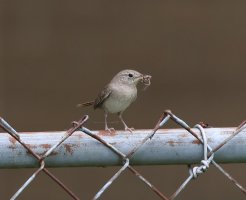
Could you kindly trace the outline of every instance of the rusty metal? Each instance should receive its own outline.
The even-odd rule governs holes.
[[[156,131],[162,126],[167,123],[167,122],[170,118],[187,130],[190,133],[198,140],[197,144],[202,143],[204,147],[204,160],[201,161],[202,165],[198,167],[194,167],[193,169],[190,169],[190,175],[185,181],[178,189],[170,198],[170,199],[174,199],[184,188],[192,179],[197,177],[198,175],[203,173],[208,169],[209,165],[211,162],[217,166],[218,166],[218,164],[213,160],[215,151],[209,146],[208,146],[206,137],[205,132],[202,126],[198,125],[196,126],[200,131],[202,135],[202,140],[184,121],[177,117],[170,111],[168,110],[163,113],[154,129],[141,141],[139,145],[138,145],[134,148],[127,154],[127,158],[131,158],[136,152],[139,148],[155,135]],[[216,151],[224,145],[231,139],[240,132],[244,129],[244,128],[240,126],[240,127],[236,129],[232,136],[225,140],[225,142],[220,145],[219,144],[219,148],[217,147]],[[103,188],[99,191],[100,195],[96,195],[96,197],[98,197],[104,192],[106,187],[112,183],[112,179],[118,177],[118,174],[124,170],[120,170],[109,180]],[[243,192],[246,190],[234,179],[227,173],[223,173],[233,181],[239,188]],[[222,169],[219,165],[219,169],[222,172],[226,172]],[[102,142],[100,138],[97,139],[105,145],[105,141]],[[209,149],[210,152],[208,156],[207,149]],[[164,198],[166,198],[165,195]]]
[[[43,161],[41,161],[41,165],[39,169],[33,173],[33,175],[29,177],[29,178],[22,186],[10,199],[11,200],[15,200],[23,191],[28,185],[29,187],[29,185],[37,176],[44,168],[45,166],[45,162]]]
[[[59,136],[58,139],[43,143],[38,138],[44,133],[35,134],[36,138],[35,144],[24,140],[28,134],[19,134],[2,118],[0,118],[0,126],[14,138],[9,138],[9,144],[7,148],[14,150],[20,150],[22,146],[28,151],[23,154],[23,148],[19,156],[25,156],[20,166],[39,167],[33,174],[12,197],[11,200],[16,199],[23,191],[36,177],[42,170],[65,190],[72,198],[78,200],[79,198],[56,177],[48,171],[47,167],[52,166],[56,166],[53,161],[58,161],[57,166],[62,166],[60,160],[67,162],[66,166],[83,166],[81,159],[82,151],[86,148],[88,154],[82,154],[95,160],[87,160],[86,166],[90,163],[96,166],[123,165],[98,192],[93,199],[98,199],[117,178],[127,169],[128,169],[162,199],[166,200],[173,199],[178,196],[188,183],[206,171],[211,163],[231,181],[246,195],[246,189],[216,162],[227,162],[231,159],[227,152],[233,153],[232,145],[234,145],[235,149],[238,154],[237,148],[240,148],[240,156],[241,162],[246,162],[246,157],[243,153],[246,149],[246,142],[245,135],[239,134],[243,132],[246,127],[246,120],[236,128],[231,128],[223,129],[228,134],[214,134],[222,129],[210,128],[203,122],[196,126],[201,134],[201,136],[184,121],[176,116],[170,110],[164,111],[153,130],[137,131],[132,134],[121,132],[115,132],[111,133],[103,131],[94,132],[82,126],[87,120],[89,116],[84,116],[81,120],[75,122],[72,128],[65,132],[52,133],[52,138]],[[149,164],[167,164],[188,163],[190,175],[169,199],[164,194],[145,178],[135,169],[130,165]],[[160,129],[171,119],[187,131],[186,133],[179,129],[168,130]],[[184,147],[192,149],[187,156],[187,152],[182,148]],[[191,168],[191,164],[200,162],[202,164]],[[172,154],[174,148],[176,148],[174,152],[180,151],[180,157],[176,153]],[[101,152],[105,152],[108,157],[103,157]],[[232,156],[238,162],[237,155]],[[128,140],[127,145],[121,143]],[[190,134],[195,137],[195,139],[188,136]],[[89,155],[91,150],[94,156]],[[94,138],[98,143],[92,142]],[[203,151],[203,159],[201,160],[201,155]],[[29,155],[33,156],[36,160],[32,159]],[[51,137],[46,132],[46,137]],[[223,142],[216,142],[216,139]],[[68,155],[64,160],[64,155]],[[5,165],[0,163],[0,167]],[[208,146],[207,139],[210,143]],[[62,151],[66,151],[63,155]],[[172,162],[176,159],[175,163]],[[85,136],[81,132],[86,134]]]
[[[127,155],[128,158],[131,158],[139,148],[147,142],[147,140],[152,139],[152,138],[158,129],[166,123],[167,123],[167,121],[171,118],[168,116],[161,116],[161,117],[153,130],[153,131],[150,132],[141,142],[141,143],[131,150]]]
[[[129,159],[126,159],[126,161],[122,168],[121,167],[119,171],[118,169],[118,172],[113,175],[113,178],[112,176],[108,182],[107,180],[107,182],[97,193],[93,198],[93,200],[96,200],[100,198],[100,197],[105,191],[113,182],[114,181],[118,178],[121,174],[129,165]]]
[[[139,172],[129,165],[129,160],[127,156],[121,152],[116,148],[112,145],[107,142],[97,135],[92,132],[88,129],[82,126],[80,130],[85,133],[92,137],[101,143],[106,146],[115,153],[119,156],[121,157],[122,161],[124,164],[124,166],[115,174],[114,175],[99,191],[94,197],[93,199],[95,200],[99,198],[103,193],[113,182],[113,181],[117,179],[123,171],[127,168],[133,173],[148,186],[152,189],[152,191],[156,193],[161,199],[165,200],[169,200],[165,195],[146,179],[142,176]]]
[[[151,188],[153,192],[157,194],[160,198],[165,200],[169,200],[158,188],[151,183],[142,175],[136,170],[133,167],[129,166],[128,165],[128,169],[142,181],[148,186]]]
[[[44,159],[50,155],[54,150],[56,148],[60,145],[69,137],[83,125],[88,119],[89,118],[88,115],[84,116],[77,124],[73,124],[73,127],[68,130],[63,138],[56,144],[51,147],[42,157],[42,159]]]
[[[164,115],[169,115],[174,121],[185,129],[195,137],[200,142],[204,145],[204,148],[208,148],[210,152],[208,153],[204,150],[204,157],[207,157],[213,164],[221,172],[239,188],[241,192],[243,192],[246,196],[246,189],[234,178],[220,166],[213,160],[214,154],[217,151],[232,139],[246,128],[246,121],[243,121],[234,131],[231,135],[231,136],[227,138],[221,143],[213,149],[209,146],[205,140],[205,133],[203,128],[201,125],[197,125],[197,126],[202,134],[204,139],[200,139],[198,135],[182,120],[180,119],[176,116],[169,110],[168,110],[164,112]],[[186,180],[180,187],[170,198],[170,199],[174,199],[188,183],[192,178],[196,178],[197,174],[196,176],[193,172],[192,174],[190,169],[190,175]],[[206,170],[208,168],[208,163],[204,163],[202,159],[203,164],[207,165],[206,167],[205,165]],[[203,173],[201,170],[199,173]]]
[[[40,164],[40,168],[26,181],[23,185],[11,198],[11,200],[15,200],[23,191],[37,176],[41,171],[43,171],[51,178],[63,188],[73,199],[78,200],[80,199],[66,186],[56,177],[50,172],[45,168],[45,164],[44,159],[51,154],[54,149],[58,146],[70,136],[77,130],[87,121],[88,117],[89,116],[85,116],[81,119],[80,119],[77,125],[71,128],[66,132],[66,136],[58,143],[51,148],[51,150],[48,150],[45,155],[41,157],[34,152],[33,150],[28,147],[28,145],[23,142],[20,136],[15,129],[8,124],[3,118],[0,118],[0,126],[13,137],[33,156],[37,159]]]
[[[201,160],[201,164],[200,166],[196,166],[192,168],[191,165],[188,165],[189,170],[190,174],[189,176],[179,188],[174,193],[170,198],[170,200],[171,200],[177,197],[180,193],[192,179],[194,179],[198,177],[198,175],[202,174],[208,170],[210,163],[213,161],[214,155],[213,153],[208,159],[208,155],[207,150],[210,150],[211,152],[212,148],[208,145],[207,140],[207,138],[205,132],[203,128],[200,124],[198,124],[194,127],[197,128],[199,130],[202,136],[203,148],[203,160]]]
[[[222,147],[233,138],[243,130],[246,128],[246,123],[245,121],[239,125],[235,130],[232,135],[231,135],[220,144],[216,147],[210,152],[209,152],[208,156],[209,156],[213,153],[217,151]]]
[[[184,129],[159,129],[151,140],[147,140],[136,152],[131,158],[131,165],[154,165],[199,163],[202,153],[202,144]],[[113,152],[109,150],[107,146],[101,145],[91,137],[85,134],[80,131],[76,131],[47,157],[45,161],[46,168],[53,167],[110,166],[122,165],[121,159]],[[5,133],[0,133],[0,154],[2,157],[0,164],[0,168],[22,168],[39,167],[39,162],[21,145],[12,137]],[[142,142],[153,130],[149,129],[147,130],[136,130],[132,133],[125,131],[118,131],[111,133],[104,131],[93,131],[93,134],[99,137],[115,147],[127,156],[134,148],[139,146]],[[24,133],[20,133],[21,140],[35,153],[41,158],[53,145],[57,144],[66,133],[62,131],[60,132],[46,132]],[[215,159],[218,163],[233,163],[246,162],[246,129],[220,150],[216,152]],[[210,128],[205,130],[211,147],[214,148],[233,133],[236,128]],[[197,129],[191,129],[194,131],[198,134]]]

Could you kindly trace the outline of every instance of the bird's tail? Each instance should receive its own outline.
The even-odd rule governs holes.
[[[94,105],[94,101],[89,101],[91,102],[80,103],[82,104],[77,104],[77,107],[81,107],[90,106]]]

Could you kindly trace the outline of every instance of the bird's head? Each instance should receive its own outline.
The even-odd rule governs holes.
[[[145,81],[143,80],[146,80],[146,75],[144,75],[138,72],[139,71],[132,70],[126,69],[128,70],[123,70],[121,71],[117,74],[115,76],[112,80],[112,81],[116,81],[122,83],[120,84],[132,85],[136,86],[140,81],[144,83],[145,85]],[[151,76],[148,75],[150,81]]]

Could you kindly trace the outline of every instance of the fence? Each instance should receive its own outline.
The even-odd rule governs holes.
[[[111,184],[121,175],[123,171],[128,169],[156,193],[161,199],[170,200],[178,196],[189,182],[208,170],[211,163],[222,173],[242,192],[246,195],[246,191],[244,187],[237,182],[232,176],[221,167],[218,163],[238,162],[246,162],[246,136],[245,134],[246,122],[241,123],[237,128],[209,128],[206,124],[202,123],[196,125],[193,129],[170,111],[165,111],[161,116],[153,130],[138,130],[131,134],[125,134],[109,133],[104,131],[94,132],[84,127],[84,123],[88,120],[88,116],[85,116],[77,122],[74,122],[72,127],[67,132],[55,132],[51,134],[44,133],[28,134],[23,133],[19,134],[2,118],[0,118],[0,125],[11,137],[6,134],[1,134],[2,139],[0,147],[2,160],[1,158],[0,168],[29,167],[39,167],[11,198],[11,200],[15,200],[42,170],[45,173],[59,185],[74,199],[80,199],[66,185],[47,169],[47,167],[70,166],[102,166],[123,165],[102,188],[98,192],[92,199],[99,199]],[[173,194],[169,197],[164,194],[133,167],[133,165],[152,165],[155,164],[188,164],[189,176]],[[167,130],[161,129],[170,119],[182,127],[182,129]],[[190,164],[196,164],[201,164],[193,167]]]

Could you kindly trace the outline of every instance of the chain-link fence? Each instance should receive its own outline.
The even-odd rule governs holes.
[[[166,110],[161,116],[153,130],[149,131],[141,140],[142,141],[135,142],[133,146],[128,147],[128,151],[119,148],[112,142],[107,141],[102,135],[98,134],[83,126],[88,119],[88,115],[85,116],[77,122],[73,122],[73,126],[52,146],[45,143],[41,145],[47,150],[43,153],[37,152],[30,143],[24,141],[21,134],[17,133],[15,129],[8,124],[2,117],[0,120],[0,126],[16,140],[11,142],[18,141],[19,145],[25,149],[25,153],[21,152],[27,159],[31,166],[39,164],[39,167],[11,198],[13,200],[17,198],[24,190],[36,177],[42,171],[52,179],[70,195],[72,199],[80,199],[77,195],[45,167],[47,163],[52,163],[49,159],[51,155],[57,155],[58,153],[56,149],[64,143],[75,131],[79,131],[98,141],[94,145],[103,147],[106,152],[105,157],[107,156],[109,152],[115,154],[117,159],[110,163],[107,159],[104,161],[104,166],[122,163],[122,167],[115,173],[95,195],[92,199],[99,199],[103,194],[123,172],[123,171],[128,170],[143,182],[155,193],[162,199],[168,200],[175,199],[187,185],[192,180],[197,178],[201,174],[207,171],[211,163],[213,165],[231,181],[242,192],[246,195],[246,191],[244,187],[219,165],[217,161],[217,155],[214,154],[228,145],[228,142],[232,142],[233,138],[240,133],[245,135],[246,122],[241,123],[237,128],[230,133],[228,137],[224,138],[222,142],[215,141],[216,145],[213,144],[213,149],[210,145],[211,141],[208,142],[207,132],[210,128],[204,123],[197,124],[193,129],[181,119],[176,116],[170,111]],[[185,153],[188,167],[189,175],[175,192],[170,196],[163,193],[134,168],[131,164],[150,164],[161,163],[165,164],[165,162],[161,161],[161,156],[160,154],[153,156],[154,161],[141,162],[141,158],[137,161],[135,158],[136,154],[147,145],[150,147],[154,144],[150,143],[156,136],[157,131],[165,125],[170,120],[172,120],[188,133],[192,135],[193,139],[192,143],[200,146],[198,147],[203,147],[200,156],[200,165],[192,167],[191,164],[196,163],[198,158],[191,158],[191,160],[187,159],[187,152]],[[179,141],[168,140],[168,142],[171,146],[184,140],[184,134]],[[158,149],[162,149],[162,145],[159,137]],[[90,165],[99,165],[95,160],[90,162]],[[5,167],[10,165],[14,165],[17,163],[5,163]],[[23,163],[18,163],[19,166],[26,166],[24,159]],[[222,160],[231,159],[230,157],[223,156]],[[84,144],[83,148],[89,151],[88,147]],[[161,138],[165,140],[165,134],[163,134]],[[240,158],[245,160],[245,156],[240,156]],[[153,155],[153,150],[148,153]],[[129,135],[127,138],[133,137],[133,135]],[[59,166],[59,162],[53,165]],[[138,131],[133,133],[136,135]],[[182,155],[182,151],[178,153]],[[30,154],[32,158],[30,161]],[[4,163],[0,166],[3,167]]]

